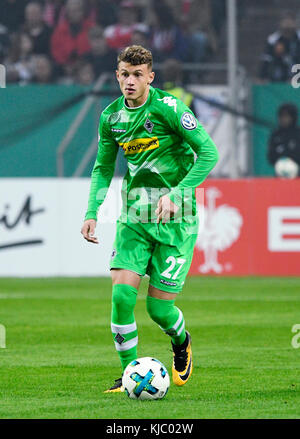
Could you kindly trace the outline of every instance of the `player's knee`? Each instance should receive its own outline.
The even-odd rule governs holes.
[[[161,305],[166,305],[165,301],[163,301],[163,304],[161,299],[157,299],[147,295],[146,304],[147,311],[151,319],[157,323],[158,325],[162,325],[166,318],[166,313],[168,314],[169,310],[169,306],[166,307]]]
[[[137,290],[133,287],[129,285],[123,284],[114,284],[112,292],[112,299],[113,307],[117,313],[127,314],[132,312],[136,302]]]

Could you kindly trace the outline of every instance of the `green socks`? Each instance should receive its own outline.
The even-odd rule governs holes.
[[[171,337],[173,344],[177,345],[181,344],[185,341],[186,337],[185,328],[185,324],[182,312],[174,304],[176,300],[170,300],[160,299],[149,296],[147,296],[147,310],[150,316],[161,328],[165,333]]]
[[[112,293],[112,304],[111,327],[116,349],[118,352],[122,365],[123,370],[133,360],[137,358],[137,348],[138,340],[137,327],[134,316],[134,309],[137,297],[137,289],[127,284],[117,284],[113,286]]]
[[[127,284],[115,284],[112,290],[112,301],[111,328],[116,349],[120,358],[123,370],[132,361],[137,358],[138,333],[134,315],[134,309],[137,297],[137,289]],[[146,304],[148,312],[153,321],[157,323],[165,333],[171,337],[173,344],[178,345],[182,344],[186,340],[185,324],[182,312],[174,304],[175,300],[165,300],[147,296]]]

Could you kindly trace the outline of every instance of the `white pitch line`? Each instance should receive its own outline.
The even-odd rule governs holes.
[[[0,299],[23,299],[27,297],[24,295],[22,295],[14,293],[6,294],[0,293]]]

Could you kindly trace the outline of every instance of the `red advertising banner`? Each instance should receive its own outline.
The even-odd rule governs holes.
[[[239,275],[255,274],[260,275],[300,275],[300,179],[291,180],[273,179],[261,179],[221,180],[208,179],[201,187],[205,188],[204,195],[204,209],[200,209],[200,229],[189,274],[196,275],[202,274]]]

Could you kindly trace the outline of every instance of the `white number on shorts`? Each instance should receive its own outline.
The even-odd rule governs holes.
[[[171,279],[175,280],[180,272],[183,265],[186,261],[186,259],[181,258],[177,258],[177,261],[176,258],[174,256],[170,256],[166,259],[166,263],[171,265],[164,271],[161,274],[161,276],[163,276],[169,279]],[[180,265],[179,266],[175,273],[174,272],[173,277],[171,273],[170,273],[175,267],[176,263]]]

